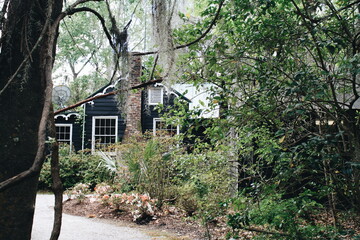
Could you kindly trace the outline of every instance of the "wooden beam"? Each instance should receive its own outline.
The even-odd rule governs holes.
[[[151,85],[157,83],[159,83],[163,81],[163,79],[157,79],[149,81],[139,84],[125,90],[121,89],[104,94],[88,98],[84,100],[78,102],[65,108],[58,110],[54,112],[54,115],[56,115],[65,111],[72,109],[81,105],[88,102],[98,99],[113,95],[117,94],[122,91],[126,91],[133,90],[146,87],[146,86]]]

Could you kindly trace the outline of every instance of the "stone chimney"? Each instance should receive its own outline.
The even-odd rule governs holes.
[[[125,110],[126,108],[126,126],[124,135],[124,139],[128,138],[132,136],[138,136],[142,133],[141,122],[141,88],[136,90],[129,90]],[[130,53],[129,60],[129,67],[128,80],[127,78],[129,88],[140,84],[140,78],[142,70],[141,57],[139,56],[134,56]]]

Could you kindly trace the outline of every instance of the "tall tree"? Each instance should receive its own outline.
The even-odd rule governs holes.
[[[242,138],[235,139],[238,143],[238,148],[243,155],[238,159],[242,161],[243,170],[251,160],[246,158],[244,149],[256,152],[258,157],[257,168],[261,165],[266,169],[266,164],[277,164],[276,169],[284,182],[282,190],[291,192],[300,186],[310,187],[310,181],[305,181],[303,177],[311,175],[313,180],[318,183],[318,191],[324,184],[328,187],[326,191],[336,193],[337,197],[359,211],[360,190],[359,169],[359,146],[360,139],[358,119],[359,103],[359,22],[358,17],[360,1],[334,1],[298,0],[286,1],[280,0],[256,1],[229,1],[224,8],[216,29],[203,44],[191,47],[186,59],[187,77],[196,83],[210,82],[217,86],[213,92],[215,102],[225,103],[226,109],[223,114],[227,115],[225,126],[235,127]],[[189,38],[197,29],[192,26],[179,33],[180,38]],[[204,15],[208,15],[214,10],[210,4]],[[219,2],[210,0],[209,3]],[[250,140],[245,143],[246,138]]]
[[[69,86],[71,90],[71,97],[67,104],[72,104],[84,99],[96,90],[108,83],[111,75],[112,52],[107,40],[102,31],[102,27],[98,19],[90,13],[84,12],[64,19],[60,25],[60,33],[57,48],[56,60],[54,66],[54,81],[58,84],[65,84]],[[107,16],[104,4],[97,4],[95,9],[103,16]],[[86,5],[94,7],[94,3]]]
[[[13,0],[5,2],[2,14],[7,9],[6,19],[2,19],[1,25],[2,29],[0,60],[0,110],[1,118],[0,123],[1,127],[0,152],[1,158],[0,183],[30,169],[27,179],[14,185],[10,184],[1,189],[0,196],[0,239],[30,239],[37,187],[37,181],[40,168],[32,166],[36,160],[39,164],[44,159],[46,122],[49,114],[49,108],[51,104],[50,96],[52,87],[51,76],[57,33],[57,20],[62,8],[62,1],[42,1],[32,0],[26,1]]]
[[[52,81],[51,77],[55,56],[56,43],[59,32],[59,23],[66,16],[81,12],[91,13],[98,18],[113,50],[116,54],[118,42],[114,42],[106,26],[104,17],[96,11],[88,7],[81,7],[77,5],[92,1],[99,2],[103,0],[76,0],[62,12],[63,0],[3,0],[0,15],[0,117],[0,147],[0,166],[0,239],[30,239],[37,187],[38,177],[44,158],[46,148],[47,124],[49,119],[53,121],[51,114],[51,99]],[[204,38],[214,24],[215,19],[206,31],[190,43],[175,47],[177,49],[184,48],[193,44]],[[222,1],[217,12],[216,19],[223,3]],[[144,53],[143,55],[157,53],[155,51]]]

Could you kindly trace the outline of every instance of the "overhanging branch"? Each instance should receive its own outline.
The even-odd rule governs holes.
[[[176,50],[188,47],[198,42],[204,38],[211,30],[215,24],[218,19],[220,15],[221,10],[225,2],[225,0],[224,0],[220,2],[218,8],[214,17],[208,28],[207,27],[206,31],[201,34],[198,38],[193,41],[183,45],[180,45],[173,48]],[[158,53],[158,51],[150,51],[148,52],[141,52],[132,54],[135,56],[138,56],[149,55]]]
[[[83,104],[91,101],[109,96],[114,95],[122,91],[126,91],[138,89],[157,83],[159,83],[163,81],[163,79],[157,79],[155,80],[147,81],[147,82],[139,84],[127,89],[121,89],[104,94],[95,96],[81,101],[74,104],[65,108],[58,110],[54,112],[55,115],[63,112],[77,107]]]

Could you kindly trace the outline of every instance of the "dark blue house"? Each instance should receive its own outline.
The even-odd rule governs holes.
[[[125,108],[127,112],[123,113],[119,110],[116,94],[104,96],[82,104],[82,111],[76,112],[61,112],[55,116],[55,123],[57,131],[57,141],[67,143],[76,151],[90,149],[94,152],[101,148],[104,151],[110,151],[107,147],[128,137],[149,131],[155,134],[159,131],[166,132],[171,135],[180,133],[180,127],[176,125],[168,125],[167,126],[156,108],[160,103],[165,107],[173,107],[175,98],[179,97],[190,103],[190,101],[174,90],[166,87],[161,84],[155,84],[138,91],[128,91],[126,104]],[[133,58],[130,67],[131,70],[126,80],[133,86],[139,83],[141,68],[141,58]],[[103,96],[114,91],[116,84],[109,84],[96,92],[89,97],[93,97],[98,95]]]

